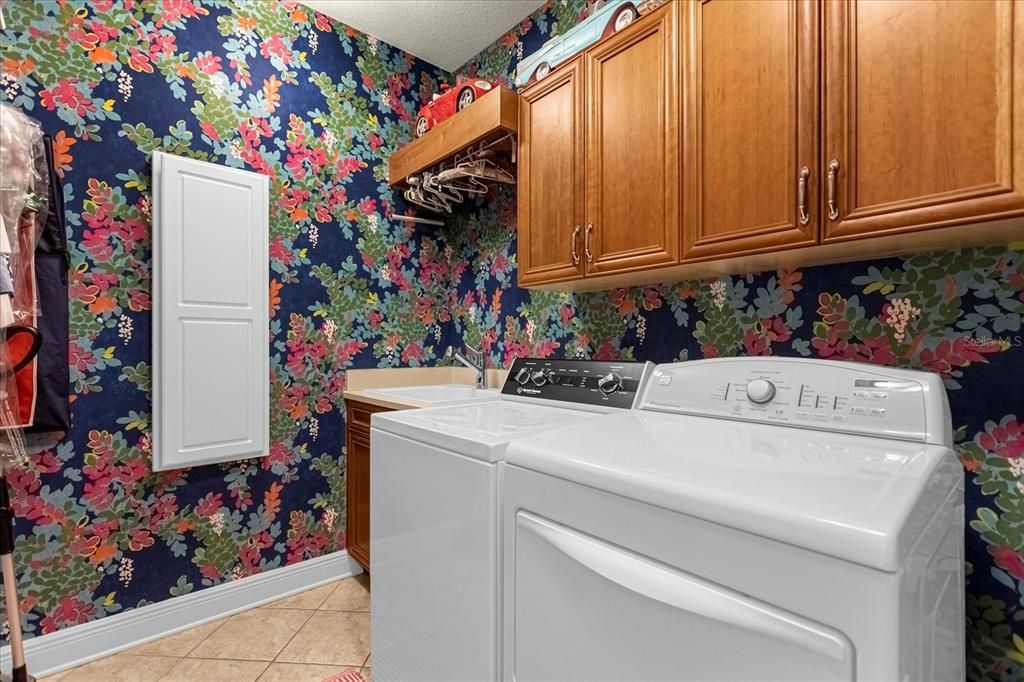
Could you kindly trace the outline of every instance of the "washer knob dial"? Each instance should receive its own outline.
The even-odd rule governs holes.
[[[532,373],[531,378],[532,383],[537,387],[541,387],[548,383],[551,374],[549,371],[539,370]]]
[[[746,394],[749,400],[756,404],[765,404],[771,401],[776,395],[776,387],[771,381],[761,378],[750,381],[747,385],[746,390]]]
[[[610,373],[603,376],[598,379],[598,389],[605,395],[610,395],[618,391],[622,388],[622,377],[615,373]]]
[[[514,379],[518,384],[523,385],[527,384],[530,380],[531,376],[530,371],[524,367],[519,370],[516,374]]]

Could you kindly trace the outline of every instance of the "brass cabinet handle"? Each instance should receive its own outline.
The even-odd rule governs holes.
[[[580,259],[577,247],[578,236],[580,232],[580,225],[576,224],[571,239],[571,253],[573,265],[579,265]]]
[[[832,220],[836,220],[839,216],[839,212],[836,200],[836,177],[838,173],[840,165],[838,159],[834,159],[829,162],[827,178],[827,195],[828,217]]]
[[[807,181],[810,175],[810,169],[805,165],[800,171],[798,182],[798,209],[799,221],[801,225],[809,224],[810,218],[807,208]]]
[[[590,248],[590,242],[591,234],[593,230],[593,223],[588,223],[586,227],[585,240],[585,254],[587,263],[593,263],[593,254]]]

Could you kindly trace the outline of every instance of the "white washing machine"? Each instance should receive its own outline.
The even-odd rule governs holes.
[[[503,677],[507,680],[599,680],[960,681],[964,679],[963,533],[962,468],[951,449],[951,424],[944,390],[937,375],[850,363],[793,359],[744,358],[698,361],[658,366],[648,382],[640,409],[510,444],[503,466]]]
[[[498,679],[500,632],[500,527],[498,521],[499,485],[497,465],[511,440],[529,434],[547,433],[584,422],[595,422],[634,407],[646,376],[654,367],[648,363],[614,363],[589,361],[517,359],[513,365],[499,400],[474,404],[373,414],[371,428],[371,642],[374,678],[378,681],[465,680],[480,682]]]

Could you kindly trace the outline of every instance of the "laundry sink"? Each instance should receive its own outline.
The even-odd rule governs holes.
[[[480,389],[473,386],[458,384],[440,384],[436,385],[414,386],[374,389],[364,389],[365,393],[388,397],[393,399],[414,401],[418,403],[435,405],[449,403],[484,401],[498,399],[500,392],[496,389]]]

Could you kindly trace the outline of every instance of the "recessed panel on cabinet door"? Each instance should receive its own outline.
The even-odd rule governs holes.
[[[587,133],[587,221],[590,227],[587,272],[593,274],[634,269],[677,262],[679,237],[679,127],[680,123],[677,19],[682,3],[672,3],[587,52],[587,99],[589,110]]]
[[[518,161],[518,236],[519,282],[525,284],[555,281],[583,276],[583,224],[584,197],[582,77],[581,60],[577,58],[525,92],[520,107],[520,157]]]
[[[817,183],[818,79],[817,6],[811,1],[711,0],[688,5],[691,24],[687,77],[691,112],[687,133],[687,191],[683,260],[747,253],[817,241]]]
[[[370,566],[370,444],[369,435],[364,430],[357,428],[349,434],[346,456],[346,489],[347,493],[346,516],[347,549],[355,561],[369,572]]]
[[[371,417],[374,413],[391,411],[387,408],[346,399],[346,417],[345,421],[346,437],[345,479],[346,491],[346,548],[353,559],[366,571],[370,571],[370,553],[371,549],[370,522],[371,489],[370,466]]]
[[[153,378],[153,470],[160,471],[267,456],[269,444],[268,251],[269,180],[264,175],[156,151],[153,156],[153,315],[154,319]]]
[[[887,2],[831,0],[825,4],[825,147],[822,159],[824,173],[831,165],[834,180],[825,182],[826,215],[823,220],[826,240],[976,221],[980,219],[1024,215],[1024,3],[999,0]]]

